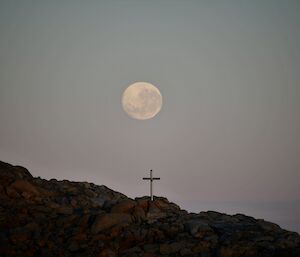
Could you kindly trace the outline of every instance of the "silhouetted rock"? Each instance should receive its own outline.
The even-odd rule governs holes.
[[[0,256],[56,256],[115,257],[119,256],[138,257],[176,256],[227,257],[300,257],[300,236],[296,233],[283,230],[276,224],[262,220],[258,220],[242,214],[230,215],[211,211],[195,214],[182,210],[175,204],[162,197],[155,197],[153,202],[147,197],[142,197],[131,199],[104,186],[98,186],[91,183],[83,182],[58,181],[55,179],[47,180],[32,177],[28,170],[22,167],[0,162]]]

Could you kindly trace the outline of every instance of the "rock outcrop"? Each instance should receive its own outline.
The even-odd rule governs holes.
[[[196,256],[203,257],[300,257],[300,237],[297,233],[284,230],[277,225],[263,220],[259,220],[241,214],[231,215],[209,211],[196,214],[182,210],[175,204],[169,202],[166,198],[156,197],[153,202],[147,197],[131,199],[104,186],[98,186],[91,183],[83,182],[58,181],[54,179],[48,181],[40,178],[33,178],[26,168],[0,162],[0,256],[21,256],[66,257],[70,256],[101,257],[115,257],[119,256],[130,257],[183,256],[190,257]]]

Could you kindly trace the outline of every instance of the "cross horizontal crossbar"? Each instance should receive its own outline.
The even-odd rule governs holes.
[[[160,180],[160,178],[143,178],[143,180]]]

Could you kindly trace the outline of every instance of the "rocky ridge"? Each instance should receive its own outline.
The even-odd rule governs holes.
[[[40,178],[34,178],[27,169],[22,167],[0,162],[0,256],[56,256],[115,257],[119,256],[130,257],[183,256],[190,257],[196,256],[206,257],[300,257],[300,237],[297,233],[284,230],[274,223],[256,219],[241,214],[231,215],[210,211],[196,214],[182,210],[175,204],[162,197],[155,197],[154,201],[150,201],[148,197],[143,197],[131,199],[104,186],[98,186],[92,183],[82,182],[59,181],[52,179],[48,181]]]

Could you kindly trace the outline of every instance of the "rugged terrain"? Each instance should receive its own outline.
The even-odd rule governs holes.
[[[48,180],[33,177],[26,168],[0,162],[0,256],[52,256],[65,257],[69,256],[100,257],[126,256],[131,257],[179,256],[226,257],[271,257],[275,256],[300,257],[300,236],[296,233],[284,230],[275,224],[240,214],[231,215],[209,211],[196,214],[183,211],[175,204],[170,202],[165,198],[157,197],[151,202],[148,197],[131,199],[104,186],[97,186],[92,183],[82,182],[58,181],[54,179]]]

